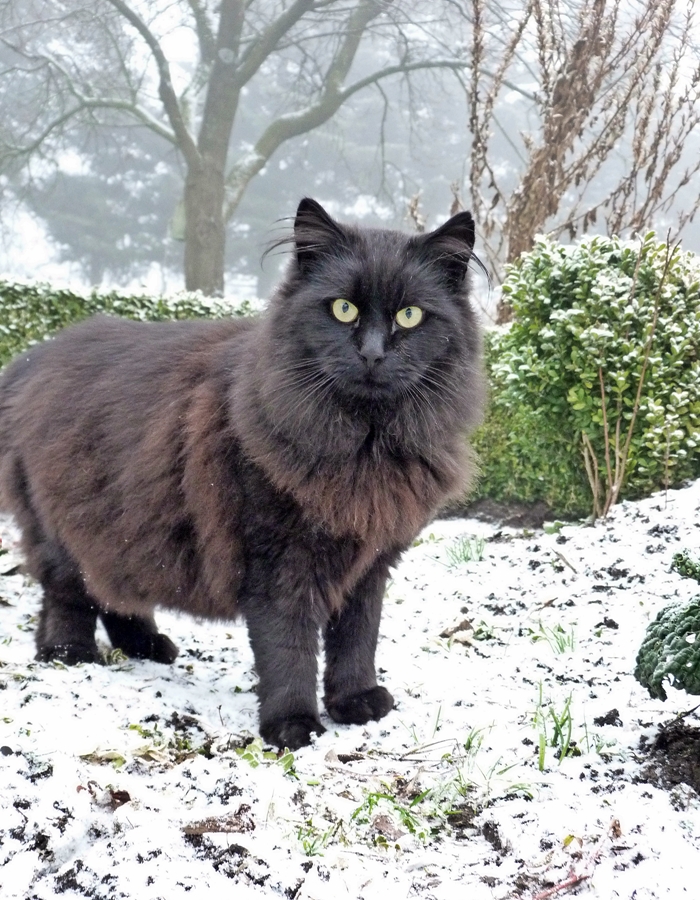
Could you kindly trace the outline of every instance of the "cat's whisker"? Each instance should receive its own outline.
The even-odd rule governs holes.
[[[308,385],[312,385],[324,380],[324,376],[317,372],[309,373],[299,377],[293,377],[282,383],[277,390],[285,391],[296,394],[298,390]]]
[[[404,392],[409,401],[411,407],[423,421],[425,426],[424,431],[413,436],[416,438],[420,437],[428,440],[428,457],[432,458],[433,454],[432,443],[432,434],[431,423],[428,417],[428,411],[433,409],[432,405],[430,400],[416,383],[409,383],[406,387]],[[416,427],[417,423],[412,421],[407,417],[412,432],[417,430]]]
[[[290,420],[294,420],[299,410],[305,410],[308,414],[313,412],[309,405],[311,398],[315,399],[316,407],[337,382],[337,377],[320,372],[316,372],[314,379],[306,382],[306,389],[300,395],[297,388],[305,386],[296,382],[289,382],[280,388],[283,392],[287,389],[295,395],[295,402],[286,408],[285,412],[280,421],[282,425]]]
[[[305,416],[313,415],[313,410],[310,404],[311,399],[316,399],[316,405],[329,393],[333,385],[333,379],[328,380],[320,381],[308,388],[306,391],[299,395],[295,403],[287,409],[287,413],[282,421],[286,421],[289,419],[295,419],[299,411],[303,409]]]
[[[425,386],[427,390],[441,398],[447,396],[451,396],[457,399],[462,403],[464,402],[464,392],[456,386],[452,384],[446,379],[440,379],[425,373],[422,378],[422,382]]]
[[[432,437],[435,426],[434,418],[440,414],[436,404],[432,400],[428,393],[423,388],[416,385],[413,393],[417,396],[421,403],[419,409],[425,423],[426,429],[426,436],[429,442],[432,441]],[[428,417],[428,413],[432,413],[432,419]]]
[[[318,359],[304,359],[291,364],[277,368],[278,374],[285,374],[294,371],[306,369],[318,369]]]

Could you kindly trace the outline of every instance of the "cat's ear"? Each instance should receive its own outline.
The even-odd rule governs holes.
[[[473,249],[475,241],[475,229],[473,217],[467,210],[456,214],[441,226],[420,239],[423,251],[443,268],[454,286],[459,287],[462,283],[473,255]]]
[[[318,202],[309,198],[303,198],[299,204],[294,223],[294,240],[298,265],[302,272],[306,272],[313,268],[317,261],[344,240],[345,236],[341,226],[332,218]]]

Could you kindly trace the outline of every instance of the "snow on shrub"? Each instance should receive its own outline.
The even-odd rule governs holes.
[[[103,313],[146,321],[198,318],[218,318],[229,315],[244,315],[252,311],[246,301],[234,305],[195,293],[183,293],[169,297],[154,297],[146,295],[132,295],[115,291],[102,293],[95,289],[86,294],[63,288],[55,288],[45,283],[28,283],[0,280],[0,365],[4,365],[17,353],[62,328],[96,313]]]
[[[503,291],[514,309],[514,320],[506,329],[491,332],[487,346],[492,386],[491,411],[476,441],[483,465],[482,495],[503,499],[543,500],[560,513],[604,515],[621,496],[640,497],[700,474],[700,264],[696,256],[657,240],[652,232],[641,239],[626,242],[614,237],[590,237],[571,247],[542,240],[508,269]]]

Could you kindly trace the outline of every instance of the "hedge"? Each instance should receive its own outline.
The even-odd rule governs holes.
[[[183,293],[169,297],[159,297],[93,290],[85,293],[54,287],[45,283],[23,283],[0,279],[0,366],[6,364],[15,354],[66,326],[98,313],[105,313],[137,320],[150,321],[197,318],[217,318],[233,315],[245,315],[252,312],[247,300],[233,305],[195,293]]]
[[[696,256],[658,241],[652,232],[640,239],[626,242],[616,237],[590,237],[571,247],[542,239],[507,270],[503,291],[515,313],[510,326],[490,334],[486,356],[492,384],[492,401],[486,422],[475,437],[483,472],[479,494],[497,499],[542,500],[561,515],[604,514],[612,503],[623,497],[636,498],[700,475],[700,262]]]

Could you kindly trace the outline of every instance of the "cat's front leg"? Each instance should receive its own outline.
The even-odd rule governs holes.
[[[331,618],[324,629],[326,668],[324,678],[325,693],[324,700],[327,711],[335,721],[350,724],[361,724],[384,717],[393,707],[393,697],[386,688],[376,685],[375,654],[383,598],[390,567],[398,557],[398,553],[380,557],[347,597],[342,610]]]
[[[304,565],[286,565],[277,573],[271,572],[269,562],[249,562],[246,583],[240,599],[241,609],[245,617],[259,681],[257,689],[259,703],[260,733],[265,740],[280,747],[294,750],[311,743],[311,734],[322,734],[325,730],[319,719],[317,696],[317,663],[319,630],[327,619],[326,607],[310,582],[310,566],[306,560]]]

